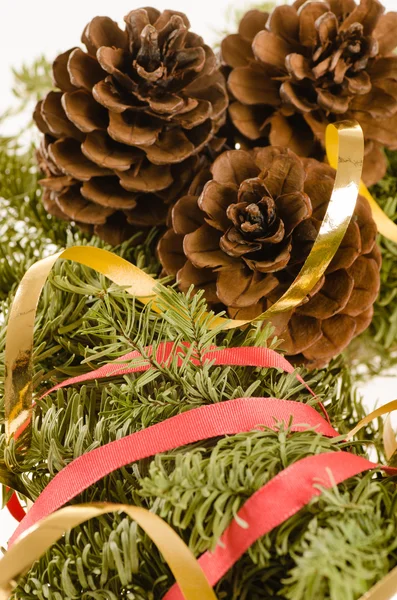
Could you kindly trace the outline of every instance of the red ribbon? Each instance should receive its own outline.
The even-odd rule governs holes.
[[[25,511],[20,503],[18,496],[14,493],[13,493],[10,499],[7,503],[7,507],[11,515],[19,522],[25,517]],[[9,488],[6,488],[7,493],[9,490]]]
[[[213,361],[215,365],[241,366],[250,366],[260,368],[278,368],[290,374],[294,373],[299,382],[303,384],[310,393],[316,396],[300,375],[296,373],[294,366],[280,354],[273,350],[261,347],[218,348],[214,346],[204,354],[205,363]],[[133,351],[91,372],[68,379],[58,384],[43,394],[40,399],[45,397],[52,392],[64,387],[74,384],[92,380],[145,371],[151,368],[151,364],[147,362],[138,366],[129,367],[122,363],[142,358],[141,352]],[[176,356],[178,366],[182,366],[185,357],[180,353],[186,351],[190,344],[183,344],[176,348],[174,342],[165,342],[160,344],[156,352],[155,361],[163,366],[167,366],[172,358]],[[152,356],[154,349],[150,346],[145,349],[147,355]],[[201,364],[196,358],[192,357],[191,362],[197,365]],[[326,418],[329,416],[325,413]]]
[[[242,366],[251,366],[261,368],[277,368],[289,373],[294,373],[299,382],[303,384],[310,393],[315,397],[314,393],[300,375],[296,373],[294,367],[280,354],[271,349],[260,347],[220,348],[213,346],[211,350],[204,355],[205,362],[213,360],[215,365]],[[133,351],[121,357],[117,360],[107,364],[95,370],[63,381],[45,392],[40,398],[44,398],[54,391],[75,384],[87,381],[145,371],[151,368],[150,362],[133,367],[129,367],[122,363],[143,357],[139,351]],[[183,364],[183,358],[178,350],[185,351],[190,345],[186,343],[177,348],[173,342],[160,343],[155,358],[158,364],[166,366],[175,355],[179,367]],[[24,518],[25,512],[20,503],[17,495],[13,494],[11,498],[12,502],[6,505],[19,522]],[[15,436],[16,440],[31,423],[28,419],[17,431]],[[323,405],[319,401],[319,406],[329,424],[330,419]],[[152,345],[145,349],[147,355],[151,356],[153,351]],[[198,359],[192,358],[193,364],[199,364]]]
[[[310,406],[296,402],[271,398],[241,398],[212,405],[203,406],[175,416],[167,420],[91,451],[77,458],[56,475],[43,491],[10,539],[10,546],[32,526],[117,469],[162,452],[210,438],[253,430],[261,425],[275,430],[278,423],[291,424],[292,431],[302,431],[310,427],[329,437],[339,436],[330,424]],[[247,528],[241,527],[235,520],[227,527],[215,551],[203,553],[199,561],[211,585],[215,585],[254,542],[293,515],[321,493],[321,488],[329,488],[361,472],[378,467],[364,458],[345,452],[331,452],[305,458],[286,468],[251,497],[237,514],[247,524]],[[205,354],[205,360],[214,360],[214,364],[280,368],[290,373],[294,372],[292,365],[276,352],[265,348],[245,347],[246,348],[215,349]],[[138,352],[131,352],[117,361],[106,365],[95,371],[69,379],[46,392],[42,397],[58,389],[74,383],[147,370],[151,367],[150,362],[133,368],[120,365],[120,361],[132,360],[141,356]],[[170,342],[159,346],[155,360],[163,365],[175,356],[175,346]],[[183,600],[178,586],[174,585],[165,596],[165,600]],[[298,378],[314,396],[314,394],[298,374]],[[184,357],[176,356],[177,363],[181,365]],[[13,499],[10,508],[16,509]],[[397,470],[388,469],[393,475]]]
[[[376,465],[361,457],[343,452],[321,454],[304,458],[291,465],[277,475],[253,495],[244,505],[237,514],[248,526],[243,528],[234,519],[221,537],[214,553],[206,552],[199,558],[199,562],[209,582],[213,586],[218,582],[256,540],[263,536],[295,514],[315,497],[321,495],[321,487],[328,489],[361,472],[374,468]],[[175,583],[162,600],[184,600],[179,587]]]
[[[270,398],[241,398],[216,404],[204,406],[177,415],[150,427],[95,449],[75,459],[60,471],[47,485],[10,539],[10,545],[30,527],[62,506],[107,475],[118,469],[142,459],[189,444],[215,437],[249,431],[260,425],[275,429],[277,422],[289,423],[292,414],[295,419],[291,430],[300,431],[316,426],[318,432],[331,437],[338,436],[337,432],[310,406],[296,402]]]
[[[243,366],[250,366],[260,368],[278,368],[290,374],[294,373],[298,381],[303,384],[310,393],[315,397],[314,393],[300,375],[296,373],[292,364],[281,355],[273,350],[267,348],[257,347],[221,348],[212,345],[212,349],[205,354],[204,361],[209,362],[214,361],[214,365]],[[127,367],[123,363],[143,357],[139,351],[133,351],[121,357],[117,360],[107,364],[95,370],[66,380],[58,384],[47,391],[39,398],[42,399],[54,391],[75,384],[87,381],[146,371],[151,368],[150,362],[132,367]],[[175,344],[171,342],[165,342],[160,344],[156,352],[155,361],[165,367],[175,355],[178,366],[182,366],[184,358],[177,351],[185,351],[190,345],[185,343],[175,349]],[[16,432],[15,438],[19,438],[30,424],[29,418]],[[318,404],[326,419],[330,423],[329,415],[320,401]],[[152,356],[152,345],[144,349],[147,355]],[[196,358],[192,357],[191,362],[197,365],[201,364]]]

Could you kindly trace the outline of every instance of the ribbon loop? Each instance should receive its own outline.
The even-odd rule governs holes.
[[[359,194],[365,197],[369,202],[373,218],[378,228],[378,232],[388,239],[397,244],[397,224],[392,221],[383,211],[369,191],[365,184],[361,180],[359,188]],[[338,141],[335,137],[335,132],[331,128],[327,128],[326,133],[326,151],[329,164],[336,169],[338,168]]]
[[[111,513],[123,511],[139,524],[142,529],[146,532],[160,550],[174,575],[184,600],[216,600],[216,596],[195,557],[175,531],[162,519],[144,508],[119,504],[90,504],[64,508],[49,516],[32,527],[5,555],[0,561],[0,600],[8,600],[9,595],[12,591],[11,583],[22,573],[30,568],[35,561],[39,559],[50,546],[60,539],[65,532],[79,525],[92,518]]]

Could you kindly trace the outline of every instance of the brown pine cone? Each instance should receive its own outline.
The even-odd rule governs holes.
[[[183,13],[166,10],[161,13],[152,7],[132,11],[125,17],[126,31],[122,30],[108,17],[96,17],[85,28],[82,39],[87,49],[73,48],[60,55],[53,64],[54,81],[60,91],[52,91],[36,106],[35,121],[45,135],[39,153],[39,163],[46,176],[42,183],[44,190],[44,205],[52,215],[91,226],[99,236],[113,243],[129,237],[136,227],[159,225],[165,222],[169,204],[181,195],[189,184],[197,167],[197,154],[208,145],[224,122],[228,101],[224,78],[217,66],[215,55],[199,36],[189,31],[189,21]]]
[[[208,171],[202,173],[200,180],[173,206],[171,227],[160,241],[158,249],[160,259],[166,272],[175,275],[181,289],[186,290],[192,285],[199,289],[203,288],[210,307],[222,304],[232,318],[254,318],[271,306],[289,287],[299,272],[313,245],[330,200],[336,172],[329,166],[312,159],[300,159],[290,150],[278,147],[265,147],[249,151],[235,150],[222,153],[211,167],[212,179]],[[316,366],[323,365],[345,348],[351,340],[369,325],[380,284],[380,252],[375,242],[377,230],[367,200],[359,195],[354,215],[343,241],[325,274],[312,292],[299,307],[272,320],[288,354],[294,361]]]
[[[363,177],[368,185],[379,181],[386,173],[386,161],[381,147],[397,149],[397,57],[393,52],[397,45],[397,13],[393,12],[383,15],[385,9],[378,0],[361,0],[359,7],[354,0],[298,0],[291,6],[279,6],[270,14],[250,11],[243,19],[237,35],[229,35],[222,42],[223,62],[231,68],[227,84],[234,99],[230,106],[230,115],[235,127],[249,139],[289,147],[300,156],[324,159],[325,130],[328,123],[348,119],[356,119],[363,128],[366,141],[366,152]]]

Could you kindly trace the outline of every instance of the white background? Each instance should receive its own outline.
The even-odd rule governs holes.
[[[56,0],[0,0],[0,114],[12,104],[13,98],[11,91],[12,82],[11,67],[19,67],[24,63],[29,63],[37,56],[43,54],[50,59],[55,58],[58,53],[79,44],[81,32],[90,19],[97,15],[107,15],[121,23],[124,17],[130,10],[146,5],[144,1],[124,0],[67,0],[63,2]],[[248,9],[253,3],[245,0],[237,0],[233,3],[228,0],[148,0],[146,3],[160,9],[171,8],[186,12],[192,24],[192,30],[202,35],[210,45],[219,41],[223,29],[233,30],[233,11]],[[378,378],[363,389],[368,409],[372,408],[378,400],[383,404],[397,397],[393,378]],[[15,527],[15,523],[8,515],[7,510],[0,513],[0,545],[5,545]],[[390,10],[397,9],[397,0],[384,0],[384,5]]]

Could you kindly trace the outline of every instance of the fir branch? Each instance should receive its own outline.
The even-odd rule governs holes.
[[[32,114],[35,103],[53,88],[52,73],[52,67],[50,62],[42,55],[29,64],[24,63],[19,69],[12,69],[14,81],[12,91],[14,96],[18,102],[16,105],[8,109],[4,114],[0,116],[0,124],[3,122],[24,112],[28,112]],[[31,116],[26,127],[30,127],[33,123]]]
[[[50,61],[43,55],[36,59],[30,64],[23,64],[20,69],[12,69],[14,79],[14,83],[12,91],[15,97],[21,101],[23,107],[32,101],[36,102],[42,98],[46,93],[53,88],[52,73],[52,66]]]

